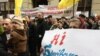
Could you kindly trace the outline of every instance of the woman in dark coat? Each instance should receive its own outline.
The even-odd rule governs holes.
[[[10,32],[11,36],[11,37],[9,41],[8,40],[9,49],[14,55],[21,56],[28,56],[27,49],[27,41],[26,30],[25,32],[23,21],[19,20],[19,18],[17,19],[12,19],[12,27],[13,25],[12,29],[13,29],[11,33]]]

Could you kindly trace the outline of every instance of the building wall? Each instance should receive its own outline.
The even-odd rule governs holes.
[[[100,15],[100,0],[93,0],[92,5],[92,11],[95,13]]]
[[[28,8],[28,10],[33,8],[32,5],[32,0],[23,0],[22,9],[27,10]]]
[[[59,4],[59,0],[47,0],[49,1],[48,4],[48,5],[53,6],[57,6]]]
[[[33,1],[32,3],[32,0],[24,0],[23,2],[22,9],[32,9],[33,8],[33,4],[31,4],[35,2]],[[57,6],[59,2],[59,0],[48,0],[48,5],[53,6]]]
[[[3,0],[8,2],[1,2],[0,0],[0,15],[4,17],[5,19],[7,16],[7,14],[13,14],[14,12],[14,0]]]

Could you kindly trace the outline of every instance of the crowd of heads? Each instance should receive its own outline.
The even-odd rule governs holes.
[[[59,28],[63,29],[61,28],[66,29],[71,28],[84,29],[99,29],[100,25],[100,17],[99,19],[100,16],[93,16],[87,17],[83,14],[80,14],[79,17],[69,18],[64,17],[58,18],[53,18],[51,15],[46,18],[46,21],[49,22],[51,21],[51,22],[56,21],[53,25],[59,26],[57,27]],[[52,20],[53,20],[54,21],[52,21]]]
[[[97,16],[86,17],[85,15],[81,14],[80,13],[79,17],[69,18],[64,17],[58,18],[54,18],[53,15],[48,15],[48,16],[44,18],[44,14],[42,13],[37,13],[34,19],[30,19],[30,17],[29,16],[19,17],[14,16],[12,19],[8,18],[2,19],[0,19],[0,25],[1,27],[2,25],[5,31],[10,31],[12,27],[12,29],[20,28],[21,29],[28,28],[28,25],[26,24],[31,23],[35,25],[37,24],[35,22],[38,20],[43,20],[49,25],[50,25],[49,29],[48,30],[59,28],[60,29],[76,28],[79,29],[99,29],[100,27],[100,16],[99,15]],[[0,27],[1,29],[2,32],[4,30]]]
[[[2,19],[1,17],[0,22],[0,28],[2,29],[0,29],[3,33],[3,31],[7,33],[8,33],[13,30],[16,29],[24,29],[24,25],[23,20],[19,17],[15,17],[12,19],[8,18]]]
[[[24,18],[20,17],[16,17],[15,15],[12,19],[7,18],[3,19],[0,19],[0,26],[2,23],[2,27],[3,26],[5,31],[9,31],[12,29],[10,28],[16,29],[17,28],[24,29],[27,24],[27,23],[31,23],[35,24],[36,20],[39,20],[37,19],[41,20],[44,19],[42,20],[46,20],[44,21],[48,23],[46,24],[50,24],[53,25],[49,28],[52,29],[53,27],[61,29],[75,28],[82,29],[99,29],[100,27],[100,16],[96,16],[86,17],[85,15],[81,14],[78,16],[80,17],[70,18],[63,17],[59,18],[53,18],[53,15],[48,15],[48,16],[44,18],[44,17],[43,13],[37,13],[37,14],[34,19],[30,19],[30,17],[26,16],[22,17]]]
[[[5,32],[7,34],[11,34],[15,32],[12,31],[15,31],[17,34],[13,34],[15,35],[13,37],[12,35],[10,36],[16,39],[17,38],[19,39],[18,40],[24,40],[24,46],[22,43],[21,47],[25,47],[26,48],[25,46],[27,46],[27,42],[26,44],[27,41],[33,41],[31,42],[29,42],[28,45],[28,46],[33,48],[32,45],[35,44],[34,47],[36,44],[36,48],[38,46],[39,48],[38,49],[40,52],[41,42],[43,37],[46,30],[62,29],[71,29],[69,28],[74,29],[96,29],[96,30],[100,29],[100,17],[99,15],[97,16],[86,17],[84,14],[80,14],[79,17],[70,18],[62,17],[58,18],[52,17],[55,15],[49,15],[46,17],[44,17],[44,14],[40,12],[38,13],[37,13],[35,17],[34,16],[34,20],[33,18],[32,20],[30,16],[25,16],[21,17],[19,16],[15,16],[11,18],[6,18],[4,19],[0,18],[0,35]],[[29,48],[30,50],[30,54],[32,54],[34,52],[35,52],[36,55],[37,50],[36,53],[34,49],[33,51],[31,48]],[[25,36],[22,34],[22,31],[25,32]],[[23,42],[19,41],[17,42],[20,43],[18,45]],[[21,39],[18,38],[20,38],[23,36],[23,38]],[[20,37],[17,36],[19,35],[20,36],[21,36],[21,37]],[[15,41],[14,39],[12,40],[14,41]],[[31,49],[32,51],[32,53],[31,53]],[[16,30],[17,28],[17,32]],[[11,40],[13,39],[9,39]],[[34,41],[34,43],[32,42]],[[20,47],[19,45],[18,47]],[[24,48],[23,50],[25,50]],[[29,38],[26,38],[27,37]],[[33,44],[30,44],[31,43]]]

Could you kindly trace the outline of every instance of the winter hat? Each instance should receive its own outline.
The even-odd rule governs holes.
[[[23,21],[21,17],[15,17],[12,19],[12,23],[19,24],[17,25],[21,26],[16,29],[24,29],[24,25]]]
[[[11,23],[16,23],[20,25],[24,24],[23,23],[23,21],[21,17],[14,17],[11,21],[13,22]]]

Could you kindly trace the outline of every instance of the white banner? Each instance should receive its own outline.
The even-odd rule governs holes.
[[[42,45],[43,51],[41,54],[41,56],[100,56],[100,30],[88,30],[74,29],[68,29],[66,30],[54,30],[46,31],[46,32],[42,41]]]
[[[33,15],[33,16],[37,14],[39,12],[43,12],[44,16],[53,15],[55,17],[59,17],[63,16],[64,12],[65,11],[67,10],[59,10],[58,11],[57,6],[50,6],[44,5],[40,5],[40,6],[31,10],[22,10],[22,14],[29,15]]]
[[[0,0],[0,2],[8,2],[8,0]]]
[[[27,15],[36,15],[37,12],[43,12],[44,14],[44,16],[53,15],[55,17],[61,18],[63,16],[68,17],[72,17],[73,15],[73,6],[69,7],[66,9],[58,9],[58,7],[56,6],[50,6],[44,5],[40,5],[40,6],[31,10],[22,10],[22,12],[20,13]],[[77,9],[77,5],[79,4],[75,4],[74,7],[74,11],[76,14]]]

